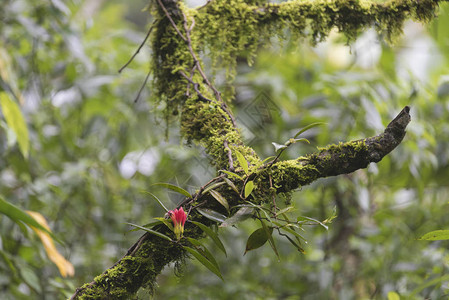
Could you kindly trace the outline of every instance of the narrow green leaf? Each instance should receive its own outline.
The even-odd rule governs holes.
[[[171,238],[164,234],[150,229],[142,226],[131,223],[125,223],[131,226],[135,227],[150,233],[166,240],[173,242],[173,240]]]
[[[294,138],[298,137],[299,135],[312,128],[315,127],[323,125],[326,125],[326,123],[320,122],[315,122],[317,123],[313,123],[308,125],[303,128],[296,134],[295,134]]]
[[[55,235],[40,224],[36,220],[23,210],[16,206],[8,202],[1,197],[0,198],[0,213],[1,213],[7,216],[15,222],[19,224],[22,222],[29,226],[31,226],[49,234],[52,238],[60,243],[62,243]]]
[[[306,220],[316,223],[320,225],[327,230],[328,230],[329,227],[320,221],[310,217],[304,216],[300,216],[296,219],[299,221],[302,220]]]
[[[245,250],[244,255],[249,251],[259,248],[265,244],[269,238],[273,229],[271,227],[271,232],[267,233],[265,229],[262,227],[253,232],[249,237],[247,241]]]
[[[292,206],[288,206],[290,207],[287,207],[283,209],[281,209],[278,213],[277,211],[276,215],[280,215],[293,211],[295,208]]]
[[[283,144],[280,144],[273,142],[272,143],[275,149],[275,152],[279,152],[277,151],[287,148],[287,146]]]
[[[235,224],[243,221],[253,216],[254,212],[254,208],[250,207],[242,207],[231,217],[225,220],[220,226],[221,227],[226,227],[231,226]]]
[[[156,184],[152,184],[152,186],[156,185],[164,187],[168,189],[170,189],[185,196],[189,198],[193,198],[192,197],[189,192],[182,188],[178,186],[172,185],[174,184],[164,183],[154,183]]]
[[[304,254],[305,254],[305,250],[296,242],[287,235],[285,237],[288,239],[291,244],[295,246],[296,249],[297,247],[297,250]]]
[[[4,117],[8,126],[12,129],[16,136],[19,146],[20,151],[25,158],[28,158],[29,152],[29,135],[25,120],[18,104],[10,98],[8,94],[4,92],[0,92],[0,104],[2,111]]]
[[[157,221],[148,223],[144,225],[142,225],[142,226],[147,228],[156,226],[157,225],[164,223],[159,220]],[[139,228],[135,228],[128,231],[132,231],[130,232],[135,231],[141,230]]]
[[[218,192],[214,190],[210,190],[209,193],[225,208],[229,213],[229,205],[226,199]]]
[[[232,177],[234,177],[238,179],[243,181],[243,178],[237,174],[236,173],[224,170],[220,170],[220,172],[222,172]]]
[[[142,191],[142,192],[147,194],[154,198],[167,213],[169,211],[162,202],[159,198],[152,193],[148,191]]]
[[[203,224],[199,222],[194,221],[190,221],[194,224],[202,229],[214,242],[221,251],[223,251],[226,256],[227,256],[227,253],[225,248],[223,244],[219,238],[217,233],[216,233],[210,228]]]
[[[337,207],[335,206],[334,205],[332,215],[326,219],[322,221],[323,224],[330,223],[328,224],[332,223],[332,222],[336,217],[337,219],[338,214],[337,213]]]
[[[211,185],[210,185],[205,189],[204,190],[202,193],[203,194],[205,194],[211,190],[213,190],[222,185],[226,183],[224,182],[217,182],[219,183],[215,183]]]
[[[250,195],[254,188],[254,182],[252,181],[248,181],[245,186],[244,197],[246,198]]]
[[[205,209],[207,208],[202,209],[198,208],[197,211],[205,217],[211,220],[219,223],[223,223],[226,219],[227,217],[224,215],[220,213],[210,209]]]
[[[225,177],[223,177],[223,180],[238,194],[240,194],[237,188],[233,182],[227,178]]]
[[[219,269],[219,266],[215,258],[209,250],[198,240],[188,237],[187,236],[187,240],[193,245],[194,245],[196,250],[206,258],[218,269]]]
[[[280,228],[280,229],[285,231],[293,235],[297,238],[297,239],[300,244],[300,239],[306,242],[306,239],[300,234],[293,229],[289,228],[292,227],[294,228],[294,225],[292,224],[285,224],[283,225],[275,221],[271,221],[276,225]]]
[[[266,162],[275,158],[275,156],[270,156],[266,158],[262,161],[262,164],[265,164]]]
[[[241,153],[237,150],[235,150],[235,153],[238,161],[240,165],[243,169],[246,175],[247,174],[248,176],[249,172],[248,164],[247,162],[242,153]]]
[[[224,280],[219,269],[215,266],[205,257],[199,252],[197,250],[187,246],[183,246],[184,249],[190,253],[202,264],[207,268],[221,279]]]
[[[449,230],[434,230],[436,231],[432,231],[425,234],[419,238],[417,239],[420,240],[428,240],[432,241],[439,240],[448,240],[449,238]]]
[[[414,296],[419,293],[426,288],[440,283],[440,282],[444,282],[449,280],[449,274],[445,274],[447,275],[440,276],[425,282],[420,284],[420,285],[413,290],[409,296],[413,299]]]

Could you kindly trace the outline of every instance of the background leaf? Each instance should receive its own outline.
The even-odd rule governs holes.
[[[13,131],[16,135],[20,150],[24,157],[28,159],[29,151],[29,136],[28,131],[25,120],[19,107],[17,103],[12,100],[6,92],[0,92],[0,103],[3,115],[8,125]]]

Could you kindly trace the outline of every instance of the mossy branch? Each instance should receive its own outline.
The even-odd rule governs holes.
[[[360,169],[365,168],[372,162],[376,163],[400,144],[406,132],[405,130],[407,125],[410,121],[410,109],[407,105],[398,115],[396,118],[389,123],[384,132],[376,136],[364,139],[328,146],[315,153],[304,156],[294,160],[282,161],[273,165],[271,175],[275,185],[280,187],[276,192],[289,192],[301,186],[307,185],[319,178],[333,176],[350,173]],[[267,171],[263,169],[262,173]]]

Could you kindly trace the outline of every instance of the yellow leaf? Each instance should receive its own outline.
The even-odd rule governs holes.
[[[47,254],[47,255],[52,262],[55,263],[58,268],[60,273],[63,277],[72,276],[74,275],[74,268],[72,264],[68,261],[59,253],[54,245],[52,238],[45,232],[31,226],[32,229],[34,230],[41,240]],[[30,216],[34,218],[37,222],[50,231],[48,224],[45,219],[40,213],[32,211],[26,211]]]

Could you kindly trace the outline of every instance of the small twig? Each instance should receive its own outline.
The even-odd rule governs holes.
[[[273,195],[272,193],[273,209],[274,213],[274,217],[277,221],[277,211],[276,213],[277,207],[275,197],[274,193]],[[271,174],[269,174],[270,191],[271,194],[272,192],[272,190],[271,190],[273,187]]]
[[[178,34],[186,43],[187,41],[186,37],[182,34],[174,21],[165,7],[161,1],[162,0],[157,0],[160,6],[163,10],[167,17]]]
[[[140,51],[143,46],[144,46],[152,31],[156,24],[154,22],[148,31],[145,38],[136,51],[132,56],[118,71],[118,73],[121,73],[134,59]]]
[[[134,101],[134,103],[137,103],[138,99],[139,99],[142,92],[147,83],[151,73],[151,69],[147,74],[145,79]]]
[[[229,171],[233,172],[234,170],[233,162],[232,153],[231,149],[229,148],[227,140],[225,140],[224,143],[225,149],[228,153],[229,167]]]

